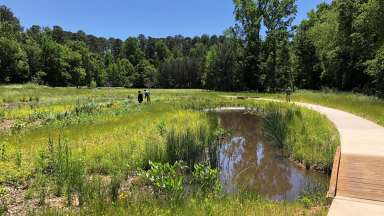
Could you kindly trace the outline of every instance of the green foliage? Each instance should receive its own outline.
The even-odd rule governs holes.
[[[133,86],[134,82],[135,70],[132,64],[126,59],[122,59],[112,64],[108,67],[106,73],[107,71],[108,81],[110,86],[124,86],[129,87]]]
[[[163,164],[159,163],[155,163],[150,161],[149,163],[152,168],[142,174],[143,177],[147,178],[149,182],[153,185],[157,193],[167,193],[178,194],[182,193],[184,189],[183,185],[184,181],[184,174],[186,166],[181,162],[175,162],[172,166],[168,163]]]
[[[292,158],[309,168],[328,172],[331,171],[334,154],[339,143],[339,138],[337,133],[330,137],[331,131],[336,131],[332,123],[322,120],[326,117],[319,115],[313,111],[306,110],[296,107],[287,107],[276,104],[271,104],[266,110],[263,127],[266,133],[274,139],[277,147],[287,151]]]
[[[188,128],[183,129],[183,131],[178,131],[174,128],[170,128],[167,133],[166,138],[166,145],[165,149],[166,153],[167,161],[173,164],[178,161],[182,161],[186,162],[189,167],[193,167],[194,164],[201,160],[204,154],[206,148],[211,140],[209,132],[207,128],[203,126],[201,126],[196,129]]]
[[[18,150],[15,155],[15,165],[19,168],[21,167],[22,163],[22,154],[20,150]]]
[[[295,68],[298,68],[298,76],[297,85],[309,88],[319,88],[319,85],[314,85],[314,81],[324,86],[345,90],[355,90],[373,95],[382,96],[380,71],[382,71],[376,62],[380,62],[380,50],[384,41],[381,39],[384,35],[382,28],[378,27],[378,23],[382,22],[383,6],[380,0],[359,1],[343,0],[338,0],[329,5],[325,3],[320,4],[316,10],[309,13],[309,18],[301,23],[294,40],[296,65]]]
[[[205,62],[204,73],[202,79],[203,86],[208,89],[223,90],[227,90],[242,89],[241,85],[242,81],[241,68],[241,58],[242,52],[239,46],[239,42],[234,39],[226,39],[224,43],[216,46],[212,46],[209,50]]]
[[[270,136],[274,138],[276,142],[275,143],[278,148],[283,148],[285,139],[287,137],[288,133],[288,129],[289,123],[292,119],[292,111],[287,111],[290,113],[283,113],[281,108],[273,106],[271,106],[273,107],[269,110],[264,118],[264,122],[263,126],[266,133]]]
[[[29,66],[27,62],[27,57],[25,52],[17,41],[3,37],[0,37],[0,82],[24,82],[28,79],[29,75]]]
[[[144,58],[144,55],[142,51],[139,46],[139,42],[136,38],[130,37],[124,43],[121,49],[122,49],[121,53],[123,58],[125,58],[127,59],[135,66],[141,62]]]
[[[89,87],[90,89],[94,89],[98,86],[97,85],[96,81],[92,80],[89,84],[88,88]]]
[[[147,60],[142,60],[137,64],[135,68],[134,83],[134,87],[145,87],[149,88],[154,87],[157,83],[157,69]]]
[[[6,160],[7,158],[7,147],[6,142],[1,142],[0,145],[0,161],[2,160]]]
[[[56,195],[60,196],[65,194],[67,198],[67,204],[72,206],[73,194],[77,192],[79,199],[79,203],[81,206],[84,202],[85,176],[85,171],[84,162],[80,159],[73,158],[72,153],[67,143],[60,140],[56,143],[50,138],[47,149],[40,152],[36,163],[37,179],[41,179],[36,183],[40,186],[42,201],[46,195],[46,188],[48,180],[53,181],[55,184]]]
[[[21,133],[5,134],[0,137],[0,143],[6,141],[7,160],[0,162],[0,182],[21,183],[31,186],[33,200],[37,199],[50,205],[52,196],[57,195],[73,206],[57,212],[65,214],[107,214],[114,215],[120,212],[128,212],[132,214],[153,214],[170,212],[174,215],[193,212],[204,214],[209,213],[224,215],[241,211],[251,214],[257,209],[261,213],[279,215],[301,212],[308,213],[313,210],[305,209],[303,202],[298,201],[290,203],[272,202],[257,197],[244,194],[228,196],[218,193],[220,184],[214,184],[217,153],[224,131],[217,128],[218,124],[216,116],[212,113],[206,113],[207,109],[224,106],[252,107],[256,110],[267,110],[269,102],[253,100],[236,100],[224,96],[256,97],[260,96],[281,97],[277,94],[235,93],[210,92],[202,90],[153,90],[155,103],[137,107],[127,96],[136,94],[137,89],[116,88],[98,89],[54,88],[32,85],[0,86],[0,99],[11,98],[15,100],[26,99],[22,104],[5,110],[6,119],[19,120],[26,123]],[[337,143],[337,138],[332,125],[318,114],[300,109],[301,116],[295,112],[296,108],[289,108],[295,111],[292,119],[289,123],[286,149],[292,149],[290,156],[313,167],[328,161],[327,143]],[[338,102],[345,107],[346,102],[353,104],[365,103],[377,108],[376,112],[382,112],[380,100],[374,101],[364,96],[337,93],[321,94],[301,91],[293,96],[310,98],[320,102]],[[180,149],[169,147],[173,160],[183,159],[190,166],[182,172],[176,171],[175,178],[168,168],[157,168],[166,172],[154,172],[158,183],[164,181],[165,189],[156,187],[150,180],[143,182],[143,178],[136,179],[137,171],[143,169],[150,172],[149,160],[162,166],[168,162],[172,167],[173,162],[169,160],[167,146],[180,146]],[[21,166],[17,167],[14,161],[18,150],[23,153]],[[309,205],[327,211],[323,203],[310,201]],[[30,126],[46,118],[55,119],[42,125]],[[284,122],[286,117],[287,105],[281,104]],[[52,136],[50,147],[40,144],[46,140]],[[39,103],[29,102],[31,97],[39,97]],[[66,139],[59,145],[58,137],[64,135]],[[81,201],[82,208],[76,207],[75,199]],[[180,177],[182,190],[174,189],[179,187]],[[199,193],[199,189],[208,191]],[[57,211],[50,207],[48,211]]]
[[[376,92],[374,93],[379,96],[384,98],[384,44],[382,47],[377,53],[374,59],[366,62],[367,66],[366,73],[372,76],[373,80],[372,84],[375,85]]]
[[[298,201],[304,205],[304,207],[309,209],[316,206],[323,205],[327,203],[326,197],[324,195],[323,191],[326,191],[328,186],[329,185],[325,185],[317,184],[319,185],[314,185],[307,188],[305,190],[300,196],[298,199]]]
[[[212,190],[217,188],[220,184],[218,174],[219,174],[217,169],[213,169],[210,167],[203,164],[194,164],[194,169],[192,173],[192,184],[193,184],[197,185],[199,190],[201,190],[201,192],[213,192]]]

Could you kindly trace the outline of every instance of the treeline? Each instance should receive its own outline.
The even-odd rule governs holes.
[[[330,5],[323,3],[318,6],[316,10],[309,13],[309,18],[303,21],[298,27],[293,42],[294,63],[293,66],[297,74],[295,82],[298,87],[305,88],[319,88],[326,86],[347,91],[353,90],[362,92],[368,94],[373,94],[384,97],[384,1],[380,0],[336,0]]]
[[[19,21],[14,15],[10,9],[5,6],[0,6],[0,83],[17,83],[32,82],[54,86],[114,86],[137,87],[201,88],[202,62],[208,47],[223,41],[223,36],[204,36],[191,38],[179,36],[156,39],[142,35],[136,38],[131,37],[124,41],[113,38],[108,39],[89,35],[81,31],[75,33],[64,31],[61,27],[45,28],[38,26],[33,26],[25,30],[21,26]]]
[[[203,88],[217,90],[241,90],[278,91],[290,87],[295,88],[318,89],[325,87],[348,91],[353,90],[384,97],[384,4],[382,0],[336,0],[329,4],[323,3],[308,14],[308,18],[298,26],[291,26],[297,11],[296,0],[234,0],[234,13],[237,24],[225,31],[223,35],[217,36],[184,37],[178,36],[163,38],[153,38],[142,35],[124,40],[112,38],[108,39],[89,35],[81,31],[75,33],[64,31],[61,27],[45,28],[34,26],[24,30],[10,9],[5,6],[0,6],[0,83],[16,83],[33,82],[55,86],[106,86],[184,88]]]

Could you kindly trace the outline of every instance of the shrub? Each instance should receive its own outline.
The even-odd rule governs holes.
[[[80,104],[79,101],[73,111],[78,117],[81,114],[92,114],[100,110],[99,108],[101,108],[94,102],[87,103],[85,104]]]
[[[97,86],[96,82],[93,80],[89,83],[89,86],[87,86],[91,89],[95,89]]]
[[[192,174],[192,183],[196,185],[198,185],[199,189],[203,192],[212,192],[212,189],[216,188],[219,184],[218,175],[218,171],[219,170],[210,168],[210,167],[203,164],[195,164],[193,173]]]
[[[151,184],[154,188],[157,194],[165,193],[180,194],[183,190],[184,172],[187,167],[181,162],[177,162],[172,165],[168,163],[163,164],[161,163],[157,163],[150,161],[149,163],[152,168],[140,175],[145,177]]]

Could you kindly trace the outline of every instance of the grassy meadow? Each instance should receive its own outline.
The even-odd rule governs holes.
[[[91,215],[123,215],[127,214],[164,215],[225,215],[232,215],[239,211],[247,215],[295,215],[326,215],[325,189],[309,192],[294,202],[280,202],[270,201],[258,195],[245,193],[225,194],[221,191],[216,168],[210,156],[215,154],[219,142],[224,133],[219,127],[215,113],[206,110],[217,107],[234,106],[246,107],[252,112],[263,117],[265,133],[274,139],[277,147],[283,149],[287,156],[309,168],[324,172],[330,171],[335,150],[339,144],[338,135],[332,123],[323,116],[313,111],[288,104],[254,100],[241,100],[225,96],[246,96],[280,98],[284,95],[272,94],[211,92],[203,90],[165,90],[155,89],[151,91],[152,103],[139,105],[136,101],[137,89],[113,88],[88,89],[64,88],[53,88],[31,85],[9,85],[0,87],[0,214],[27,213],[42,215]],[[361,95],[300,91],[293,96],[295,100],[316,103],[346,110],[370,119],[376,117],[375,122],[382,124],[383,102]],[[355,106],[362,101],[364,106]]]

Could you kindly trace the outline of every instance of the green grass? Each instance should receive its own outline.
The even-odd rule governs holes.
[[[40,215],[126,215],[206,215],[226,215],[230,216],[235,215],[274,215],[278,216],[297,215],[327,215],[327,207],[317,207],[315,208],[307,207],[303,204],[299,202],[294,202],[290,203],[284,202],[274,202],[262,199],[258,197],[247,196],[245,194],[222,198],[191,198],[187,199],[182,202],[165,202],[157,200],[147,200],[139,202],[121,202],[113,206],[102,206],[95,204],[93,208],[84,209],[79,211],[47,210]]]
[[[266,125],[266,130],[289,155],[293,159],[307,166],[323,170],[330,170],[335,149],[339,143],[338,135],[333,125],[323,116],[313,111],[291,105],[270,103],[266,101],[242,100],[224,97],[228,95],[282,98],[282,94],[268,94],[211,92],[203,90],[152,90],[152,104],[137,105],[135,100],[137,89],[113,88],[93,89],[53,88],[30,85],[14,85],[12,86],[0,86],[0,102],[3,109],[0,118],[12,123],[12,129],[0,131],[0,184],[14,185],[18,184],[31,186],[32,196],[44,200],[49,193],[57,193],[70,198],[70,194],[84,194],[85,207],[80,210],[83,215],[94,214],[123,214],[127,211],[135,215],[140,213],[166,215],[174,214],[183,215],[193,212],[197,214],[231,215],[240,211],[245,214],[253,214],[258,211],[262,215],[294,215],[298,212],[305,214],[325,214],[324,197],[320,195],[322,201],[313,201],[314,195],[292,203],[274,202],[251,196],[235,196],[231,197],[219,195],[187,196],[182,201],[165,203],[155,198],[144,202],[134,202],[136,198],[140,200],[141,193],[121,202],[116,202],[116,189],[124,179],[135,174],[137,170],[149,168],[148,160],[162,163],[183,160],[191,167],[203,158],[204,150],[214,142],[218,122],[214,114],[203,110],[216,107],[235,106],[254,108],[271,123]],[[294,94],[294,100],[320,104],[349,111],[383,124],[383,101],[364,96],[345,93],[321,93],[305,91],[300,91]],[[59,147],[52,151],[47,143],[50,138],[57,147],[59,140],[71,151],[67,157]],[[87,178],[100,175],[112,177],[113,181],[105,185]],[[68,208],[69,213],[75,214],[79,213],[77,208]],[[43,214],[55,214],[58,210],[50,209]],[[105,194],[95,193],[105,187]],[[365,108],[359,107],[359,103],[364,103]],[[310,208],[314,206],[319,206],[316,211]],[[55,167],[56,171],[46,172]],[[64,215],[68,211],[58,211]],[[68,173],[77,173],[74,177]],[[33,188],[30,184],[38,185]]]
[[[325,106],[338,109],[349,112],[372,121],[384,127],[384,100],[375,97],[367,96],[361,94],[345,92],[323,92],[313,91],[301,90],[293,93],[293,100],[296,101],[311,103]],[[282,99],[284,99],[284,95],[267,96]]]
[[[299,162],[309,169],[310,168],[330,173],[336,148],[340,145],[339,136],[335,127],[331,122],[327,120],[325,116],[320,115],[314,111],[306,109],[303,109],[294,105],[288,106],[277,103],[270,105],[264,118],[264,126],[266,133],[274,139],[277,146],[287,151],[292,159]]]

